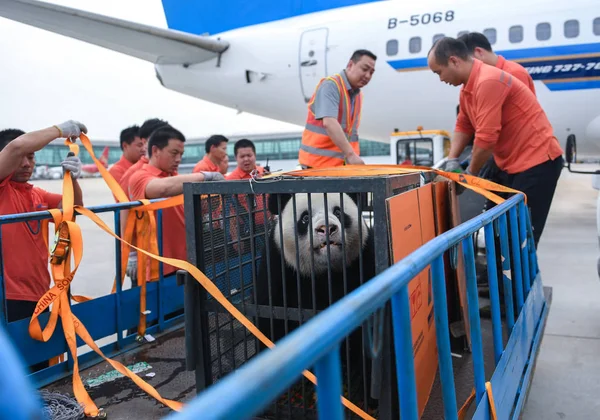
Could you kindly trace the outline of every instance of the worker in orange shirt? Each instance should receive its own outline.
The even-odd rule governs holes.
[[[118,183],[120,180],[126,171],[142,157],[146,155],[146,140],[139,137],[139,127],[136,125],[123,129],[120,134],[120,147],[123,153],[121,157],[109,170],[109,172]]]
[[[224,180],[223,175],[218,172],[203,172],[181,175],[176,172],[181,162],[186,138],[182,133],[170,126],[164,126],[154,130],[148,141],[149,163],[145,164],[137,171],[131,175],[128,188],[130,200],[163,198],[183,194],[183,184],[187,182],[196,182],[220,180]],[[170,208],[164,209],[162,221],[163,243],[163,256],[187,261],[185,223],[183,204]],[[162,275],[166,276],[174,273],[177,268],[164,263]]]
[[[230,219],[230,223],[231,239],[234,241],[238,239],[242,240],[264,232],[265,223],[264,220],[264,201],[262,195],[249,196],[254,198],[251,207],[248,206],[247,196],[243,195],[233,195],[232,198],[237,203],[231,203],[230,210],[234,215],[236,207],[241,212],[252,215],[253,219],[254,232],[251,232],[251,226],[248,217],[240,213],[239,223],[242,234],[238,235],[237,228],[238,224],[235,218]],[[253,178],[259,178],[268,173],[264,168],[256,165],[256,149],[254,143],[247,139],[239,139],[234,146],[234,153],[237,164],[237,168],[225,177],[228,180],[245,180]],[[237,250],[239,248],[236,243],[233,247]]]
[[[126,170],[118,181],[125,194],[129,196],[129,181],[132,175],[138,171],[141,167],[149,162],[147,155],[148,151],[147,144],[149,138],[153,131],[160,127],[167,126],[168,122],[156,118],[146,120],[138,130],[137,135],[143,145],[143,154],[139,157],[137,161]],[[130,277],[133,286],[137,284],[137,251],[131,250],[129,254],[126,270],[126,275]],[[129,210],[121,210],[121,233],[123,234],[125,229]],[[132,244],[136,245],[134,231],[134,237],[132,237]]]
[[[521,191],[527,195],[536,248],[543,231],[555,190],[563,165],[562,150],[545,113],[531,90],[514,76],[498,68],[487,65],[470,55],[465,44],[453,38],[446,37],[437,41],[428,54],[428,66],[445,83],[455,86],[462,86],[460,93],[460,110],[448,158],[456,160],[474,135],[472,158],[466,174],[478,175],[481,168],[492,154],[499,169],[506,174],[503,185]]]
[[[62,198],[61,194],[54,194],[34,186],[28,182],[35,168],[35,152],[40,150],[56,138],[71,138],[73,142],[82,132],[87,133],[86,126],[73,120],[40,130],[27,133],[14,129],[0,131],[0,215],[14,214],[48,210],[54,208],[61,208]],[[31,317],[40,298],[50,289],[50,277],[48,269],[48,244],[44,239],[41,221],[26,222],[1,225],[2,241],[4,298],[6,299],[6,320],[10,322]],[[69,156],[61,162],[62,169],[70,171],[73,180],[74,200],[75,205],[83,205],[82,192],[77,179],[81,174],[81,162],[78,156]],[[48,362],[42,362],[30,368],[35,371],[48,366]]]
[[[308,104],[308,113],[298,157],[301,168],[318,168],[338,166],[349,164],[365,164],[360,157],[358,130],[360,122],[362,107],[362,89],[370,82],[375,70],[375,62],[377,58],[373,53],[367,50],[357,50],[352,55],[345,69],[339,73],[321,80],[317,86]]]
[[[247,139],[241,139],[236,142],[234,146],[234,154],[237,164],[237,168],[228,175],[226,177],[227,180],[235,180],[250,179],[253,175],[253,171],[257,170],[254,174],[255,177],[262,177],[265,173],[264,168],[257,165],[256,162],[256,149],[254,143]]]
[[[536,93],[533,79],[526,69],[520,64],[513,61],[507,60],[501,55],[494,53],[490,43],[486,36],[481,33],[475,32],[471,32],[460,36],[457,39],[465,44],[469,52],[472,56],[489,65],[494,66],[514,76],[526,85],[535,95]]]
[[[486,36],[481,33],[476,32],[472,32],[460,36],[456,39],[465,43],[470,54],[488,65],[494,66],[512,75],[525,84],[535,95],[536,93],[533,79],[526,69],[520,64],[513,61],[507,60],[501,55],[494,53],[490,43]],[[496,165],[492,155],[488,160],[482,169],[481,176],[501,184],[503,174]],[[459,163],[458,159],[450,161],[446,163],[446,170],[453,171],[458,169]],[[488,200],[485,207],[490,207],[494,204]]]
[[[227,155],[227,144],[229,140],[228,138],[222,135],[212,135],[205,141],[205,156],[195,166],[192,173],[203,172],[220,172],[220,166]]]

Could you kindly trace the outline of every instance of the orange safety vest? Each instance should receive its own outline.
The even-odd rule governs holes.
[[[362,91],[356,96],[354,110],[351,116],[351,100],[345,81],[339,73],[333,76],[324,78],[319,82],[308,105],[308,115],[299,152],[299,163],[307,167],[318,168],[340,166],[345,164],[344,154],[335,144],[328,135],[323,125],[323,121],[315,118],[313,106],[317,90],[325,80],[330,80],[335,83],[340,93],[338,120],[351,146],[356,154],[360,155],[359,141],[357,133],[360,121],[362,101]]]

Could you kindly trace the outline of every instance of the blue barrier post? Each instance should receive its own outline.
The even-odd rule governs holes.
[[[511,207],[509,211],[510,229],[510,236],[512,256],[513,266],[514,270],[513,271],[515,278],[513,279],[515,287],[517,308],[517,313],[520,313],[524,303],[522,280],[521,255],[520,251],[519,232],[517,217],[517,207]]]
[[[497,273],[496,248],[495,243],[493,223],[489,223],[484,226],[486,248],[487,268],[490,299],[494,350],[494,358],[496,366],[499,361],[503,351],[503,343],[500,306]]]
[[[116,289],[116,317],[117,339],[117,344],[119,349],[123,349],[122,338],[122,333],[123,329],[122,327],[121,296],[122,289],[121,280],[122,276],[121,267],[121,260],[122,256],[121,247],[121,242],[115,238],[115,265],[116,273],[115,277]],[[121,238],[121,228],[120,224],[121,222],[120,211],[118,210],[114,212],[115,234]]]
[[[523,283],[525,299],[529,293],[533,279],[530,273],[530,264],[529,243],[527,235],[527,223],[526,210],[524,201],[518,202],[519,222],[519,235],[521,254],[521,260],[523,264]]]
[[[391,299],[392,306],[393,324],[394,343],[396,356],[396,368],[401,418],[404,420],[418,420],[418,410],[414,361],[412,339],[411,316],[408,289],[408,284],[400,289]]]
[[[342,395],[341,370],[341,363],[339,346],[335,346],[335,348],[330,351],[315,364],[315,372],[317,379],[317,404],[319,417],[323,419],[341,420],[344,418],[340,395]]]
[[[4,389],[0,395],[0,414],[3,419],[20,420],[42,419],[42,406],[41,401],[27,374],[27,370],[22,360],[5,331],[4,327],[0,327],[0,369],[2,372],[0,379],[0,389]]]
[[[445,276],[443,254],[434,260],[431,266],[432,274],[432,282],[434,306],[435,325],[438,351],[438,357],[440,369],[440,377],[444,407],[445,420],[453,420],[457,419],[457,409],[456,398],[449,333],[449,324],[446,297]]]
[[[477,283],[475,267],[475,261],[472,236],[469,236],[462,241],[466,275],[467,289],[467,296],[471,338],[473,364],[475,381],[476,400],[478,403],[485,393],[485,378],[483,349],[479,309]]]
[[[508,232],[507,227],[506,214],[502,214],[499,218],[500,239],[501,247],[501,260],[503,276],[502,275],[503,281],[504,299],[506,316],[507,327],[509,334],[511,333],[515,323],[514,314],[514,309],[512,289],[511,268],[508,240]]]
[[[163,270],[163,263],[159,261],[159,281],[157,289],[158,298],[157,303],[158,301],[158,317],[159,331],[164,331],[164,317],[162,300],[163,292],[164,281]],[[164,249],[163,244],[163,225],[162,210],[157,210],[157,236],[159,256],[163,256]]]

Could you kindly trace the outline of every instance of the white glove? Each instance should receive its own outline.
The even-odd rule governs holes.
[[[132,281],[134,284],[137,280],[137,251],[131,251],[129,255],[128,264],[127,263],[126,273],[127,275]]]
[[[204,181],[220,181],[225,180],[225,177],[219,172],[201,172],[204,176]]]
[[[77,121],[73,120],[69,120],[61,124],[53,126],[58,129],[60,133],[59,137],[64,138],[69,138],[74,141],[82,132],[87,134],[87,127],[83,124]]]
[[[81,174],[82,164],[80,158],[77,156],[71,154],[73,153],[69,153],[69,154],[65,160],[60,163],[63,169],[63,175],[65,171],[70,171],[72,179],[77,179]]]
[[[460,162],[458,158],[448,158],[445,165],[445,171],[450,172],[463,172],[461,165],[460,167]]]

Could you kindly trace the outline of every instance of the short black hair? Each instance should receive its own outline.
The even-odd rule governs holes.
[[[364,49],[360,49],[355,51],[354,51],[350,59],[352,62],[356,63],[365,55],[373,59],[373,60],[377,60],[377,56],[375,54],[368,50]]]
[[[469,60],[470,55],[465,44],[457,39],[449,37],[444,37],[435,42],[427,55],[434,49],[434,56],[437,64],[445,66],[448,65],[449,57],[454,56],[466,61]]]
[[[237,156],[237,153],[240,148],[246,148],[251,147],[255,155],[256,153],[256,149],[254,144],[251,140],[247,139],[240,139],[235,143],[234,148],[234,156]]]
[[[25,132],[19,129],[6,129],[1,131],[0,132],[0,151],[2,150],[13,140],[24,134],[25,134]]]
[[[186,141],[185,136],[181,132],[170,126],[165,126],[157,129],[153,131],[148,141],[148,152],[149,156],[152,156],[152,150],[154,145],[160,150],[164,149],[167,146],[170,139],[175,139],[184,142]]]
[[[206,154],[209,154],[212,146],[218,147],[222,142],[226,142],[226,144],[229,140],[228,138],[222,135],[216,134],[217,135],[212,135],[206,140],[205,145],[205,150]]]
[[[160,127],[168,125],[168,122],[157,118],[152,118],[154,119],[149,119],[145,121],[142,125],[139,130],[139,137],[146,139],[149,139],[153,131]]]
[[[133,125],[122,130],[120,134],[120,147],[122,151],[125,143],[129,145],[132,144],[135,139],[135,138],[139,136],[139,133],[140,127],[136,125]]]
[[[474,50],[478,47],[483,49],[489,52],[493,52],[490,42],[484,34],[477,32],[469,32],[471,33],[464,34],[457,38],[457,39],[465,44],[470,54],[473,54]]]

